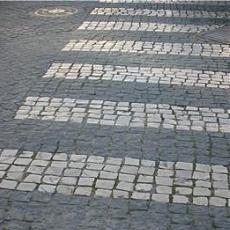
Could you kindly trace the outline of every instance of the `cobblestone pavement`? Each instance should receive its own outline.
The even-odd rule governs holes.
[[[0,2],[0,197],[0,229],[7,230],[79,229],[120,230],[163,229],[230,229],[230,96],[229,92],[230,80],[230,45],[203,39],[202,33],[228,25],[230,18],[230,3],[221,1],[140,0],[101,0],[89,2]],[[63,6],[79,9],[76,14],[57,17],[50,15],[46,17],[33,14],[37,9],[54,7],[52,13],[64,13],[55,9]]]

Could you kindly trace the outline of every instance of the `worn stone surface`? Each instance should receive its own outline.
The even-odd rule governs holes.
[[[175,32],[175,28],[183,28],[183,25],[195,25],[195,28],[206,28],[205,25],[218,26],[229,23],[229,2],[189,2],[170,0],[151,0],[114,0],[114,2],[141,2],[141,4],[111,4],[95,2],[64,2],[52,4],[75,7],[79,10],[75,16],[50,18],[34,16],[32,13],[51,4],[43,2],[2,2],[0,9],[0,47],[0,149],[7,149],[0,160],[0,179],[3,184],[0,189],[0,229],[102,229],[145,229],[229,229],[229,180],[225,166],[229,166],[229,134],[218,129],[218,124],[228,125],[226,113],[220,112],[229,110],[229,84],[228,80],[229,60],[228,46],[198,37],[193,33]],[[207,167],[193,165],[183,178],[183,173],[174,173],[179,176],[174,181],[170,180],[168,171],[150,182],[151,177],[158,176],[146,174],[138,181],[133,179],[134,173],[138,173],[134,168],[126,175],[117,175],[125,184],[120,185],[123,190],[98,189],[98,199],[91,190],[91,184],[79,186],[75,191],[75,181],[69,173],[65,181],[71,184],[52,184],[33,186],[43,181],[42,174],[46,175],[45,181],[56,182],[68,166],[65,162],[69,155],[59,155],[50,166],[51,155],[45,153],[65,153],[70,154],[74,152],[83,155],[92,155],[116,157],[118,161],[111,159],[110,164],[103,171],[116,174],[103,174],[109,177],[101,180],[113,180],[121,165],[120,159],[127,157],[136,159],[157,160],[157,168],[160,161],[196,163],[208,165]],[[19,108],[28,97],[38,97],[44,100],[39,102],[42,108],[50,98],[59,98],[68,99],[64,103],[71,107],[74,99],[105,101],[109,107],[113,101],[124,102],[119,108],[121,117],[117,126],[113,124],[114,114],[108,114],[102,125],[98,125],[97,104],[92,110],[91,123],[83,123],[84,108],[77,108],[72,124],[67,122],[68,109],[61,110],[57,121],[32,119],[36,116],[36,109],[29,119],[14,119]],[[161,27],[161,32],[130,30],[126,31],[117,30],[77,30],[85,21],[118,22],[139,23],[177,25],[170,31],[166,32],[167,27]],[[87,70],[80,70],[83,74],[80,80],[77,74],[69,80],[60,73],[60,78],[52,77],[42,78],[53,63],[85,63],[93,66],[94,79],[90,78]],[[135,188],[133,183],[151,184],[158,181],[161,186],[176,186],[172,190],[176,195],[155,194],[151,197],[140,191],[133,196],[134,200],[128,200],[130,187]],[[159,127],[159,116],[154,117],[156,122],[147,128],[142,125],[143,104],[163,104],[162,113],[163,119],[170,120],[164,127]],[[178,129],[174,129],[175,122],[169,119],[168,106],[189,107],[189,116],[194,122],[193,129],[187,130],[188,122],[183,120]],[[133,52],[123,52],[116,42],[117,50],[100,52],[100,45],[91,53],[89,40],[104,41],[130,41],[125,43],[125,49]],[[198,196],[193,200],[186,199],[190,190],[177,189],[181,187],[203,187],[196,194],[209,190],[210,165],[220,165],[216,167],[211,167],[213,184],[211,188],[217,191],[210,200],[205,196]],[[85,40],[88,46],[85,50],[74,52],[61,52],[71,39]],[[13,149],[26,150],[23,157],[33,159],[33,152],[42,152],[33,166],[25,168],[29,161],[21,159],[11,168],[16,153]],[[137,114],[136,127],[128,127],[127,110],[127,103],[140,103],[134,108]],[[112,14],[90,14],[95,8],[116,8],[135,9],[120,15],[111,10]],[[214,113],[219,113],[218,121],[207,111],[205,120],[207,124],[205,130],[196,109],[200,107],[214,109]],[[131,74],[131,80],[126,82],[111,68],[102,73],[104,66],[123,66],[121,72]],[[147,78],[141,78],[137,75],[144,72],[143,68],[160,69],[159,78],[148,81],[155,76],[151,70]],[[73,169],[82,169],[83,156],[70,162]],[[90,169],[85,169],[83,176],[90,179],[101,176],[92,172],[92,164]],[[32,174],[27,179],[22,177],[24,170]],[[47,116],[52,113],[52,109],[48,108],[42,116]],[[95,158],[91,163],[101,164],[101,158]],[[185,70],[187,78],[180,78],[181,70]],[[171,69],[177,69],[174,78],[170,76]],[[32,192],[15,191],[15,189],[36,190]],[[165,163],[161,167],[171,170],[170,166]],[[26,181],[18,184],[13,181],[22,179]],[[197,173],[190,176],[190,172],[197,169]],[[3,170],[11,170],[7,177]],[[173,80],[164,82],[164,76]],[[62,71],[72,71],[66,66]],[[127,47],[134,41],[135,47]],[[113,0],[100,0],[106,2],[113,2]],[[175,201],[183,204],[169,203]],[[140,24],[143,30],[145,24]],[[150,164],[144,167],[154,167]],[[155,187],[150,191],[155,193]],[[71,172],[78,175],[76,170]],[[160,47],[158,51],[157,42]]]
[[[209,39],[220,42],[220,43],[229,44],[230,44],[230,26],[226,26],[224,27],[210,31],[206,33],[205,33],[201,35],[207,39]]]
[[[229,211],[224,207],[215,209],[211,208],[184,204],[172,205],[145,200],[147,201],[132,200],[130,203],[122,199],[113,199],[102,197],[93,198],[81,196],[82,197],[70,197],[67,195],[56,195],[50,196],[42,194],[38,192],[10,192],[5,190],[0,192],[1,208],[0,206],[1,220],[0,227],[4,229],[47,229],[70,229],[74,228],[81,229],[88,229],[92,228],[101,229],[102,224],[104,229],[108,229],[112,227],[115,229],[142,229],[142,226],[152,229],[167,229],[173,226],[184,229],[212,229],[213,224],[219,228],[228,229],[228,225]]]

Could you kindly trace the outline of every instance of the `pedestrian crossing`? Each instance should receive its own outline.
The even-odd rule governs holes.
[[[28,119],[49,120],[71,122],[94,124],[116,126],[121,126],[147,128],[160,128],[180,130],[190,130],[214,132],[230,132],[230,110],[226,110],[218,108],[208,108],[189,106],[172,106],[168,104],[159,104],[122,102],[98,100],[87,100],[68,98],[31,97],[27,97],[23,105],[19,109],[15,118],[16,119]]]
[[[96,155],[86,155],[59,153],[28,151],[22,151],[18,149],[0,149],[0,170],[0,178],[5,178],[0,183],[0,189],[7,189],[27,192],[31,192],[36,190],[50,194],[57,193],[67,195],[105,197],[141,200],[148,200],[166,203],[172,203],[193,204],[203,206],[217,206],[221,207],[230,206],[230,191],[228,188],[228,179],[229,175],[228,168],[224,165],[190,163],[186,162],[158,161],[126,157],[122,158]],[[213,187],[213,192],[210,191]]]
[[[116,31],[120,30],[121,31],[136,31],[157,32],[162,32],[193,33],[197,33],[206,31],[214,29],[219,27],[221,26],[215,25],[204,25],[184,24],[186,25],[180,24],[172,24],[158,23],[136,22],[108,21],[86,21],[82,23],[82,25],[77,29],[80,30],[104,30],[108,31],[109,30]]]
[[[183,0],[99,0],[99,2],[106,3],[156,3],[177,4],[192,4],[194,3],[199,4],[209,3],[207,4],[221,5],[226,4],[221,0],[214,1],[210,0],[187,0],[189,1]]]
[[[150,54],[177,55],[190,56],[216,57],[230,57],[230,45],[217,44],[201,43],[184,43],[158,42],[154,42],[123,40],[93,40],[81,39],[79,40],[70,40],[62,50],[63,51],[79,51],[102,52],[116,52],[127,53]]]
[[[95,8],[91,13],[91,15],[99,15],[120,16],[137,16],[158,17],[168,17],[173,18],[171,17],[180,18],[230,18],[230,13],[226,11],[214,11],[194,10],[181,10],[161,9],[138,9],[132,8],[128,7],[130,8]]]
[[[168,55],[174,55],[175,59],[180,56],[188,61],[193,57],[204,60],[211,60],[216,58],[227,60],[230,56],[230,45],[211,42],[194,43],[189,41],[185,42],[146,41],[146,39],[134,40],[127,39],[117,40],[115,35],[109,40],[103,37],[84,39],[72,39],[60,50],[67,55],[76,55],[74,62],[62,61],[52,63],[40,80],[50,82],[58,79],[64,82],[91,81],[93,85],[97,81],[122,82],[163,85],[183,87],[188,85],[191,89],[199,87],[219,96],[223,90],[228,90],[230,85],[230,73],[218,70],[214,71],[205,68],[201,70],[198,65],[187,69],[185,62],[181,68],[168,67],[167,62]],[[128,100],[118,101],[106,98],[99,99],[89,99],[79,95],[56,97],[51,95],[45,96],[28,95],[19,107],[15,115],[14,119],[18,121],[29,120],[57,122],[61,122],[65,124],[79,124],[83,126],[87,125],[95,128],[108,126],[117,128],[124,127],[130,129],[142,129],[172,130],[176,132],[180,130],[190,133],[225,134],[230,133],[230,109],[216,108],[211,107],[181,106],[174,104],[147,103]],[[87,181],[92,184],[86,189],[76,187],[77,179],[63,179],[64,184],[52,184],[57,178],[45,175],[41,185],[37,186],[35,181],[33,185],[27,185],[28,181],[12,182],[12,178],[4,178],[0,184],[3,189],[9,185],[14,189],[31,191],[38,187],[40,191],[47,191],[81,195],[85,192],[89,196],[93,194],[116,198],[124,196],[130,199],[152,200],[169,203],[191,203],[197,205],[215,205],[219,202],[223,206],[229,206],[229,185],[225,166],[217,166],[217,174],[210,174],[211,166],[199,165],[194,178],[185,185],[183,179],[178,180],[179,189],[164,188],[169,185],[162,185],[156,190],[161,192],[152,194],[153,188],[152,182],[148,185],[135,185],[136,190],[132,189],[121,193],[119,188],[115,188],[115,182],[102,176],[114,177],[110,172],[101,172],[107,159],[98,155],[94,160],[103,165],[93,165],[93,175],[99,170],[100,178],[92,183],[92,179]],[[77,31],[90,30],[91,33],[99,34],[101,30],[118,32],[125,31],[164,33],[170,34],[195,33],[215,29],[221,25],[178,23],[158,23],[148,22],[99,20],[101,21],[83,21]],[[117,8],[94,8],[89,15],[107,16],[119,16],[124,15],[131,16],[179,18],[230,18],[230,13],[222,11],[191,10],[165,9],[151,9]],[[105,60],[104,64],[86,62],[81,60],[81,54],[87,53],[103,53],[105,57],[115,51],[119,55],[126,53],[140,57],[146,55],[153,59],[161,55],[165,58],[164,64],[159,67],[146,66],[139,63],[135,65],[110,64]],[[172,0],[99,0],[100,2],[115,3],[157,3],[184,4],[184,1]],[[36,161],[32,170],[40,170],[36,164],[48,164],[43,167],[50,166],[50,162],[38,162],[31,157],[26,162]],[[173,162],[157,163],[158,166],[171,165],[167,170],[173,169],[177,170],[177,164]],[[162,172],[160,167],[160,173],[168,176],[166,183],[179,172]],[[55,162],[54,167],[59,168],[61,164],[64,171],[67,167],[67,162]],[[194,171],[195,166],[190,163],[182,162],[183,167],[189,167],[189,171]],[[75,185],[70,188],[66,187],[66,181],[74,181]],[[144,159],[128,159],[133,164],[144,161]],[[215,179],[224,181],[224,186],[219,182],[207,183]],[[124,173],[129,175],[133,168],[128,167]],[[52,155],[45,153],[45,157],[49,155],[48,160],[54,159]],[[198,187],[206,187],[196,190],[195,186],[200,179]],[[83,168],[88,172],[88,164],[84,164]],[[151,178],[142,178],[144,184]],[[136,170],[133,177],[139,180]],[[182,172],[186,175],[195,175],[190,172]],[[125,158],[114,161],[126,162]],[[217,197],[211,198],[214,190]],[[112,188],[107,192],[105,186]],[[212,92],[212,88],[216,88],[216,92]],[[224,170],[224,176],[219,171]],[[181,193],[186,196],[180,198]],[[78,172],[71,169],[69,172]],[[83,162],[75,162],[74,165]],[[20,169],[16,163],[16,169]]]
[[[109,81],[134,82],[140,83],[155,84],[166,84],[170,86],[176,85],[185,86],[190,86],[214,88],[230,89],[230,72],[212,71],[190,69],[168,68],[139,67],[125,66],[104,65],[84,63],[53,63],[48,70],[42,77],[45,78],[50,78],[72,80],[93,80],[100,81],[104,80]]]

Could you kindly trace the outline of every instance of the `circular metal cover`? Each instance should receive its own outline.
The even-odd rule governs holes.
[[[78,12],[78,10],[70,7],[65,7],[59,6],[61,7],[52,7],[42,8],[36,11],[34,14],[38,16],[51,17],[57,17],[66,16],[74,14]]]

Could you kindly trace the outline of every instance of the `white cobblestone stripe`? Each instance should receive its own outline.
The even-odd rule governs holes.
[[[222,3],[227,1],[225,0],[98,0],[99,2],[112,3],[159,3],[176,4],[190,4],[194,3],[199,4],[199,3],[203,4],[205,3],[217,5],[220,4],[224,4]]]
[[[62,50],[63,51],[78,51],[111,52],[126,52],[130,53],[151,54],[157,54],[178,55],[195,56],[216,57],[230,57],[230,45],[217,44],[199,43],[183,43],[147,42],[137,41],[115,40],[109,40],[111,41],[103,40],[86,40],[80,39],[82,40],[70,40]]]
[[[172,68],[162,68],[142,67],[120,66],[91,64],[73,63],[53,63],[48,70],[42,77],[45,78],[68,79],[72,79],[105,80],[128,82],[150,83],[157,84],[179,85],[184,86],[209,87],[212,88],[217,88],[230,89],[230,72],[211,71],[201,70],[186,69]]]
[[[94,124],[116,126],[122,126],[148,128],[160,128],[182,130],[189,130],[215,132],[230,132],[230,117],[229,119],[230,110],[227,110],[219,108],[200,108],[189,106],[172,106],[168,104],[150,104],[126,102],[122,102],[98,100],[87,100],[67,98],[32,97],[27,97],[23,105],[19,107],[15,119],[28,119],[49,120]]]
[[[58,153],[23,151],[19,151],[15,149],[0,149],[0,188],[24,191],[31,191],[38,190],[42,192],[53,193],[62,193],[68,195],[101,196],[106,197],[145,200],[151,200],[168,203],[188,203],[196,205],[209,206],[230,206],[229,171],[229,166],[200,164],[196,163],[155,161],[142,159],[128,158],[117,158],[111,157],[79,155],[75,154]]]
[[[224,11],[211,11],[191,10],[180,10],[160,9],[155,9],[157,10],[151,9],[144,9],[124,8],[95,8],[91,13],[91,15],[110,15],[119,16],[123,15],[128,16],[139,16],[160,17],[172,17],[193,18],[230,18],[230,12]]]
[[[184,24],[170,24],[160,23],[138,22],[133,22],[111,21],[86,21],[82,23],[82,25],[77,29],[82,30],[110,30],[117,31],[115,30],[128,31],[136,31],[157,32],[171,32],[192,33],[198,33],[204,31],[211,30],[219,27],[221,26],[215,25],[206,25]]]
[[[225,0],[98,0],[99,2],[108,3],[160,3],[177,4],[185,4],[200,3],[202,4],[208,2],[210,4],[218,5],[220,4],[224,4],[222,3],[227,1]]]

